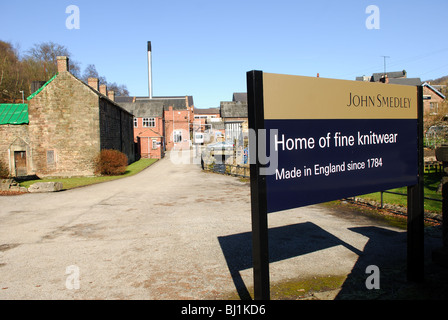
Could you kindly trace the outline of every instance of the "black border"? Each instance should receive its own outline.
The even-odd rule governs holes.
[[[418,181],[416,185],[408,187],[407,191],[408,195],[407,201],[408,205],[407,214],[408,212],[407,229],[407,277],[408,281],[421,282],[424,280],[424,172],[423,137],[423,86],[417,86],[417,97],[418,101],[417,105],[418,119],[417,137],[418,141],[418,148],[417,152],[418,156]]]
[[[249,141],[250,145],[249,149],[250,169],[251,199],[252,231],[252,246],[254,289],[254,300],[270,300],[269,264],[268,235],[267,201],[266,184],[266,177],[259,174],[262,165],[258,162],[257,151],[258,131],[264,129],[264,110],[263,87],[263,71],[251,71],[247,73],[248,107],[248,117],[249,127],[255,135],[257,141]]]

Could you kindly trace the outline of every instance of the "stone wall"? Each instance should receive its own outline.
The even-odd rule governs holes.
[[[0,159],[9,169],[11,176],[15,176],[14,152],[19,151],[25,151],[27,154],[27,171],[30,172],[32,171],[32,160],[31,162],[32,149],[30,146],[30,142],[27,123],[20,125],[0,125]]]
[[[93,160],[100,151],[99,106],[99,96],[87,86],[75,78],[68,72],[61,72],[47,87],[30,101],[29,108],[29,130],[33,154],[32,160],[34,173],[40,176],[81,176],[94,174],[94,167]]]
[[[113,149],[121,151],[128,157],[129,163],[135,161],[134,141],[133,115],[122,109],[107,99],[100,99],[100,127],[101,149]]]

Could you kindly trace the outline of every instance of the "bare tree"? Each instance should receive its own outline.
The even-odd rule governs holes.
[[[86,83],[88,82],[88,78],[95,78],[99,79],[99,83],[102,84],[106,84],[107,86],[107,81],[105,77],[104,76],[100,76],[97,70],[96,69],[95,65],[91,64],[88,64],[83,73],[81,79],[82,80]]]
[[[116,96],[129,96],[129,92],[126,86],[127,85],[118,85],[118,84],[114,82],[115,83],[109,83],[108,85],[108,89],[114,91]]]
[[[41,79],[33,79],[36,80],[48,80],[52,77],[57,73],[57,56],[65,56],[70,57],[71,55],[68,49],[64,46],[50,41],[51,42],[44,42],[36,44],[30,49],[26,53],[24,60],[30,64],[38,62],[34,67],[34,73],[38,73]],[[79,63],[71,59],[70,60],[70,70],[75,76],[79,76],[80,70]]]
[[[0,41],[0,102],[13,102],[17,98],[18,94],[21,89],[18,85],[22,83],[21,78],[22,69],[20,62],[18,58],[17,52],[11,44],[7,42]]]
[[[70,52],[65,46],[52,42],[44,42],[35,44],[21,57],[17,48],[10,43],[6,42],[0,40],[0,103],[13,103],[22,98],[22,92],[26,96],[31,95],[31,83],[34,81],[47,81],[53,77],[57,72],[57,56],[66,56],[70,58]],[[88,65],[81,76],[81,71],[80,64],[72,59],[70,59],[70,72],[76,77],[86,82],[89,77],[94,77],[99,79],[100,83],[108,85],[109,89],[116,91],[117,96],[130,94],[125,85],[117,85],[116,83],[108,84],[106,78],[100,75],[93,64]]]
[[[108,90],[113,91],[115,92],[116,96],[129,96],[129,92],[126,86],[124,85],[118,85],[118,84],[114,82],[109,84],[104,76],[100,76],[94,64],[89,64],[85,69],[81,78],[85,83],[88,83],[88,78],[95,78],[99,79],[99,83],[102,84],[106,84],[108,88]]]

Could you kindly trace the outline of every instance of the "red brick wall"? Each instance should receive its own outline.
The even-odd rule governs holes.
[[[164,157],[164,120],[160,117],[155,117],[155,127],[143,127],[143,118],[137,118],[137,127],[134,126],[134,140],[137,144],[139,153],[141,158],[151,158],[160,159]],[[152,143],[152,138],[159,142],[158,146],[154,150]]]
[[[430,107],[431,103],[438,103],[439,112],[443,111],[441,109],[442,105],[441,105],[444,100],[437,94],[432,90],[426,87],[423,87],[423,95],[427,95],[431,96],[431,99],[429,100],[424,100],[424,111],[425,113],[429,113],[430,111]]]
[[[161,159],[164,155],[163,150],[163,146],[162,137],[139,136],[137,139],[137,142],[141,158]]]
[[[164,111],[165,123],[166,133],[165,131],[166,147],[168,151],[173,149],[175,146],[177,150],[181,148],[184,149],[189,148],[191,136],[190,135],[190,129],[194,120],[194,114],[192,108],[185,109],[179,110],[173,110],[171,106],[168,111]],[[176,143],[173,141],[174,135],[173,131],[180,131],[182,136],[182,141]]]
[[[155,120],[155,127],[143,127],[143,118],[137,118],[137,122],[138,124],[136,128],[134,125],[134,141],[137,142],[137,137],[143,135],[144,135],[147,130],[148,129],[152,129],[152,131],[156,132],[159,136],[163,136],[164,131],[163,124],[163,119],[160,117],[156,117]]]

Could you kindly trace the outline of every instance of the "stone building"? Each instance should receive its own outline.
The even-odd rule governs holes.
[[[0,161],[3,165],[8,167],[11,175],[14,176],[20,176],[25,175],[32,170],[30,161],[26,162],[26,156],[31,154],[30,142],[28,128],[29,119],[28,114],[28,104],[0,104]]]
[[[228,141],[236,142],[236,146],[244,146],[244,141],[248,139],[248,117],[247,94],[239,93],[233,95],[233,101],[221,101],[220,106],[221,117],[224,124],[225,130],[225,139]]]
[[[68,71],[68,57],[58,57],[58,73],[28,98],[28,123],[20,124],[16,127],[10,124],[0,129],[0,140],[4,142],[0,146],[0,156],[8,164],[12,176],[23,175],[36,175],[40,177],[55,176],[88,176],[94,174],[94,159],[102,149],[116,149],[127,155],[129,162],[133,162],[135,158],[133,138],[133,115],[113,101],[114,97],[112,92],[108,93],[106,87],[98,88],[98,79],[89,79],[90,86],[78,79]],[[20,155],[24,159],[26,169],[18,173],[16,166],[17,162],[16,155]]]

